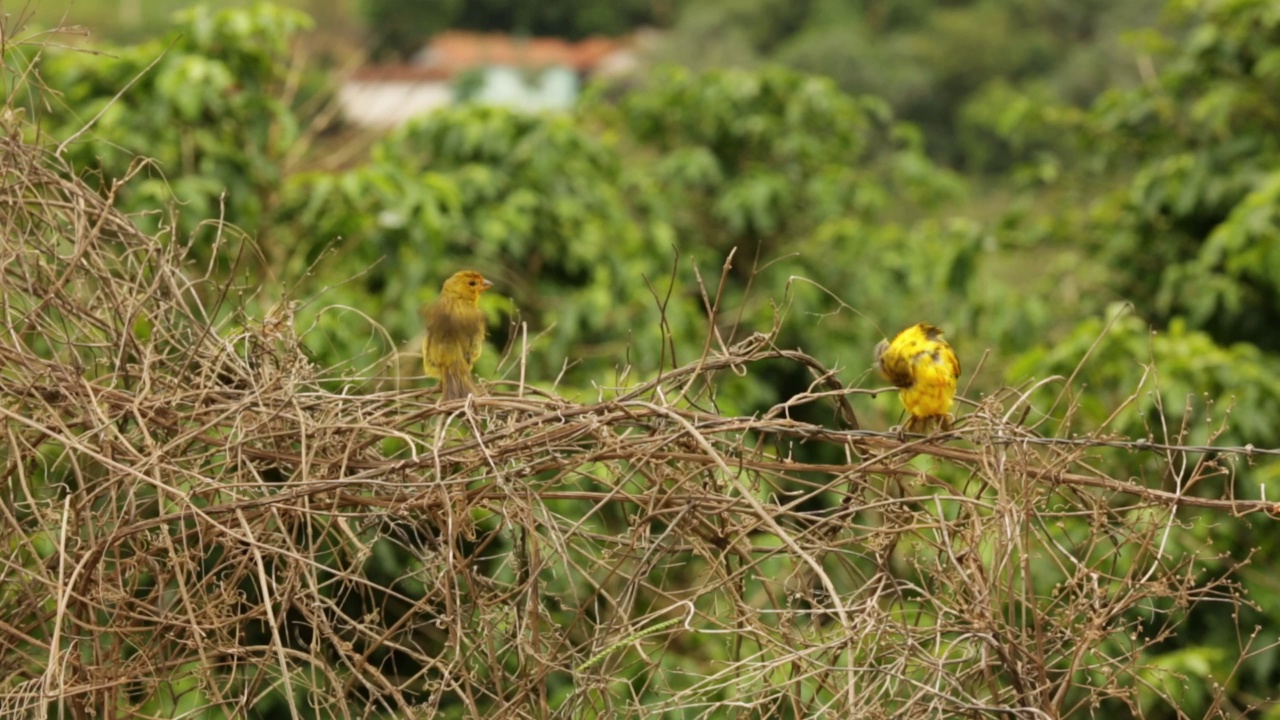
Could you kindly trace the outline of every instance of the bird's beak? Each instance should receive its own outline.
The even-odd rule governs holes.
[[[483,282],[481,289],[483,291],[487,290],[494,286],[494,283],[486,279],[481,282]]]

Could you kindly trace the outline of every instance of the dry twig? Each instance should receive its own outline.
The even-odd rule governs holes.
[[[896,434],[818,426],[789,419],[795,403],[847,401],[850,394],[813,357],[772,347],[766,335],[726,348],[709,341],[696,361],[595,404],[501,394],[443,407],[422,391],[354,395],[331,392],[301,352],[287,308],[241,327],[215,322],[212,310],[227,288],[185,273],[180,245],[145,236],[49,153],[7,138],[0,141],[0,407],[5,496],[0,516],[6,542],[0,573],[1,718],[67,711],[70,717],[163,716],[206,705],[236,717],[271,706],[318,717],[427,716],[440,709],[472,717],[638,717],[679,710],[687,717],[1061,717],[1086,715],[1096,702],[1133,705],[1143,687],[1143,649],[1168,637],[1188,607],[1201,601],[1239,603],[1229,582],[1197,577],[1197,560],[1162,540],[1196,508],[1245,513],[1270,509],[1261,503],[1167,491],[1156,481],[1108,477],[1095,469],[1102,453],[1149,452],[1152,461],[1209,450],[1101,438],[1043,439],[1007,419],[1002,397],[989,399],[947,438],[898,440]],[[802,363],[825,389],[755,417],[723,417],[662,402],[764,360]],[[793,460],[788,449],[804,445],[806,461]]]

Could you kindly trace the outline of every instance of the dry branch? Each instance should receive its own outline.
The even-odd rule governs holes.
[[[1198,558],[1166,541],[1192,506],[1241,514],[1270,509],[1260,502],[1170,492],[1154,479],[1107,477],[1106,453],[1148,453],[1157,465],[1171,454],[1205,452],[1104,438],[1060,440],[1038,437],[1007,420],[1002,397],[988,399],[947,437],[901,439],[894,433],[824,427],[789,418],[805,402],[835,403],[851,427],[850,391],[811,356],[773,347],[767,335],[717,352],[593,405],[518,392],[441,406],[426,392],[334,393],[301,351],[287,310],[236,327],[216,306],[239,301],[224,284],[189,274],[180,243],[145,236],[54,156],[10,138],[0,140],[0,414],[4,419],[0,644],[1,718],[67,711],[73,717],[172,716],[181,708],[212,706],[233,717],[275,706],[315,717],[428,716],[436,709],[472,717],[648,717],[667,710],[704,717],[1032,717],[1083,715],[1098,701],[1133,707],[1142,687],[1143,649],[1168,637],[1195,602],[1239,602],[1226,580],[1203,574]],[[753,417],[722,417],[662,401],[763,361],[801,363],[824,389]]]

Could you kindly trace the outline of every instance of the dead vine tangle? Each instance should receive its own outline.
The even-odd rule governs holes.
[[[649,716],[667,710],[714,718],[734,707],[761,717],[1066,717],[1105,701],[1135,707],[1143,685],[1142,649],[1169,637],[1189,607],[1200,602],[1242,603],[1228,579],[1199,576],[1195,555],[1167,542],[1168,533],[1212,509],[1239,515],[1272,509],[1269,503],[1187,492],[1205,479],[1229,476],[1231,459],[1275,450],[1182,447],[1110,438],[1045,439],[1006,419],[1009,397],[987,397],[948,437],[913,438],[791,419],[801,403],[848,404],[850,396],[815,359],[759,337],[588,405],[517,389],[442,407],[423,391],[338,393],[302,353],[287,312],[236,328],[213,320],[226,288],[190,275],[179,245],[147,236],[45,152],[0,138],[0,283],[0,414],[4,419],[4,557],[0,565],[2,717],[24,717],[55,705],[75,716],[166,716],[183,702],[241,715],[276,704],[299,716],[346,717],[450,711],[471,717]],[[663,400],[700,379],[765,361],[802,363],[823,389],[755,417],[730,417]],[[1150,475],[1121,479],[1103,474],[1107,453],[1149,453]],[[1165,488],[1167,456],[1201,454],[1180,489]]]

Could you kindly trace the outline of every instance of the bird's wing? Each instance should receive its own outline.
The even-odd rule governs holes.
[[[944,350],[943,355],[943,359],[948,366],[953,376],[957,379],[961,376],[961,366],[958,357],[951,346],[943,341],[942,346]]]
[[[897,387],[903,388],[911,386],[915,380],[910,355],[907,351],[907,343],[903,342],[902,336],[899,336],[882,351],[877,363],[877,368],[884,377]]]
[[[484,326],[480,324],[478,332],[473,333],[469,346],[464,349],[467,354],[467,365],[472,365],[479,359],[483,351],[484,345]]]

